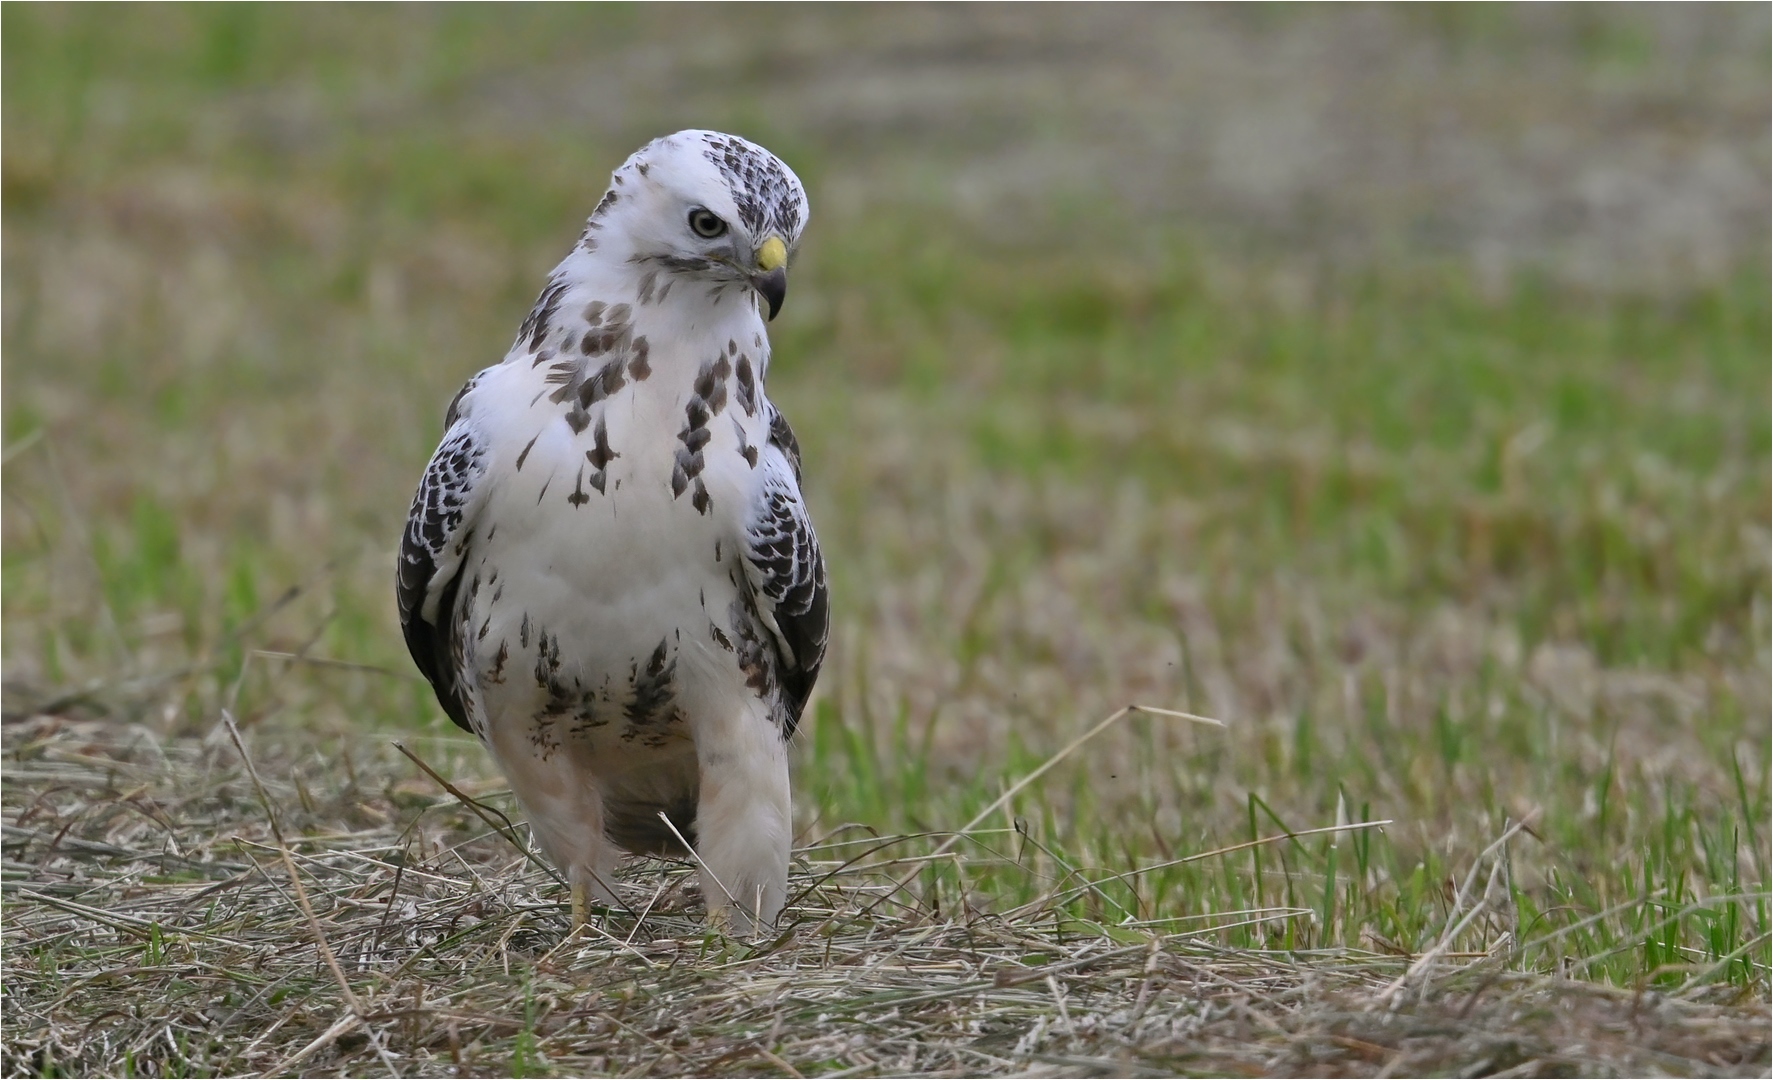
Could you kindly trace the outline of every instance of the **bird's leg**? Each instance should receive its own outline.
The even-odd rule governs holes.
[[[575,931],[590,924],[593,902],[605,908],[618,908],[624,906],[613,885],[614,863],[613,852],[606,850],[597,854],[604,864],[574,865],[567,872],[571,914],[571,929]]]
[[[733,928],[733,910],[730,905],[711,900],[708,904],[706,918],[707,924],[709,929],[721,935],[731,935]]]
[[[587,882],[581,877],[574,875],[570,888],[571,922],[570,930],[575,931],[589,924],[589,890]]]
[[[786,749],[779,733],[764,717],[743,712],[731,726],[697,733],[697,752],[702,761],[697,816],[696,854],[711,927],[747,938],[774,923],[786,898],[792,824]]]

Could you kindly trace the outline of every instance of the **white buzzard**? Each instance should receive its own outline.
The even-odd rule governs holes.
[[[785,419],[764,394],[770,352],[765,325],[784,300],[787,265],[808,215],[804,191],[793,171],[766,150],[736,136],[692,129],[653,141],[619,167],[575,247],[555,269],[503,362],[472,377],[448,409],[444,436],[416,492],[401,547],[396,594],[407,645],[452,720],[479,736],[506,774],[540,845],[570,881],[575,925],[586,920],[588,902],[617,903],[612,874],[622,853],[685,853],[680,836],[693,847],[711,920],[745,934],[774,922],[784,904],[792,827],[787,748],[822,662],[828,631],[826,571],[801,493],[798,445]]]

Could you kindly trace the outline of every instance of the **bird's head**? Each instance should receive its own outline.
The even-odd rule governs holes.
[[[688,130],[654,140],[631,156],[612,176],[612,184],[589,221],[585,239],[596,247],[620,238],[610,249],[632,262],[659,266],[672,273],[711,280],[749,283],[766,303],[768,318],[775,318],[785,295],[788,262],[797,245],[809,213],[805,193],[796,175],[779,158],[743,138],[711,131]]]

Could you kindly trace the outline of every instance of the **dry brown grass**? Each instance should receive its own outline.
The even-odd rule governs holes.
[[[1281,954],[1223,947],[1221,929],[1231,923],[1313,917],[1308,910],[1269,909],[1103,927],[1060,913],[1051,903],[1072,881],[1013,911],[941,910],[916,890],[894,891],[910,862],[894,857],[931,838],[876,837],[861,828],[837,829],[798,848],[792,921],[772,940],[749,945],[705,932],[687,867],[662,863],[626,880],[631,912],[607,912],[589,933],[569,938],[563,892],[548,874],[390,749],[322,778],[303,768],[304,747],[251,738],[265,799],[223,727],[206,739],[157,740],[135,724],[43,718],[6,727],[6,952],[61,956],[59,967],[7,966],[5,1070],[12,1075],[522,1075],[528,1073],[655,1075],[1288,1075],[1754,1075],[1766,1073],[1768,1010],[1715,988],[1638,992],[1508,970],[1505,956],[1451,954],[1425,966],[1408,956],[1349,950]],[[966,840],[973,861],[1008,847],[999,829]],[[464,746],[428,746],[441,763]]]

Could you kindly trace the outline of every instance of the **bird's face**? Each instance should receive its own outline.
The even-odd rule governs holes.
[[[631,260],[659,265],[672,273],[716,281],[745,282],[757,291],[773,320],[785,297],[788,265],[807,218],[806,197],[798,178],[776,156],[745,140],[711,131],[685,131],[656,140],[632,156],[614,175],[611,190],[592,218],[606,217],[609,228],[620,226],[627,234]]]

